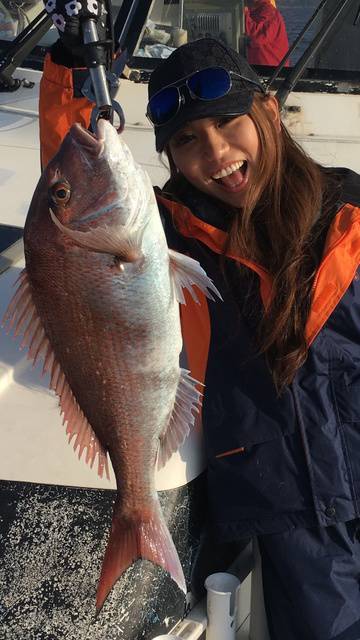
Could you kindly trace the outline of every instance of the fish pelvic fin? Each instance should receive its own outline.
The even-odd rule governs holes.
[[[157,460],[158,468],[163,467],[174,452],[178,450],[189,434],[195,423],[196,415],[200,413],[202,394],[197,387],[200,386],[205,386],[190,376],[190,372],[185,369],[180,369],[180,378],[176,394],[173,410],[167,428],[160,438],[160,443]]]
[[[63,424],[66,424],[66,433],[69,437],[69,441],[74,438],[73,450],[78,450],[79,460],[86,449],[86,463],[93,467],[96,457],[98,457],[98,475],[102,478],[105,470],[106,477],[110,479],[107,453],[98,439],[77,401],[67,381],[64,373],[48,338],[41,318],[34,303],[30,283],[26,269],[24,269],[15,284],[18,284],[17,290],[10,302],[3,318],[2,323],[7,333],[13,332],[15,338],[21,334],[23,338],[19,349],[28,348],[27,359],[32,360],[34,368],[39,359],[43,359],[43,367],[42,374],[49,373],[50,377],[49,386],[59,398],[59,403],[63,417]]]
[[[169,249],[170,265],[170,270],[175,291],[175,295],[178,302],[182,304],[186,304],[183,289],[187,289],[196,303],[200,303],[193,285],[197,286],[200,291],[209,299],[214,300],[213,293],[222,301],[222,296],[212,281],[201,266],[199,262],[185,255]]]
[[[182,567],[172,538],[164,520],[158,500],[154,499],[151,506],[140,510],[139,517],[125,518],[116,502],[114,512],[110,536],[104,558],[97,592],[96,605],[97,612],[101,609],[107,597],[115,583],[132,563],[139,559],[148,560],[166,570],[185,595],[187,591]]]

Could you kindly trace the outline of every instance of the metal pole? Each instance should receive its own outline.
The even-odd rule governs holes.
[[[180,14],[179,15],[179,28],[181,29],[183,28],[184,14],[184,0],[180,0],[179,7]]]
[[[97,106],[99,110],[104,112],[104,116],[106,117],[106,112],[111,110],[112,103],[107,83],[105,66],[101,64],[89,68],[89,71],[93,88]],[[92,19],[89,19],[83,22],[83,32],[84,44],[95,43],[99,40],[97,30],[96,22]]]

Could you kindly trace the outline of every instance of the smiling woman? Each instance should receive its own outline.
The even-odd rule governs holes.
[[[173,135],[169,142],[167,149],[177,169],[192,185],[234,207],[241,207],[245,205],[249,184],[255,182],[258,171],[259,155],[261,150],[258,129],[259,124],[253,116],[247,114],[238,116],[222,116],[214,118],[205,118],[189,122]],[[280,118],[277,102],[273,97],[269,96],[262,98],[256,95],[255,102],[263,102],[263,112],[267,116],[268,124],[272,134],[271,138],[272,146],[276,146],[276,139],[280,129]]]
[[[255,125],[248,115],[230,118],[226,117],[201,119],[193,121],[174,134],[169,143],[169,151],[177,168],[192,185],[213,196],[233,206],[238,207],[243,205],[251,169],[255,170],[258,157],[259,143]]]
[[[230,251],[266,268],[274,277],[272,300],[261,323],[262,327],[258,341],[260,350],[266,353],[271,364],[274,381],[279,391],[292,380],[297,369],[306,358],[307,346],[304,332],[315,264],[310,259],[299,270],[304,254],[304,244],[318,215],[323,185],[325,194],[335,188],[336,180],[330,178],[325,182],[320,169],[294,142],[281,124],[278,105],[275,98],[262,92],[260,81],[242,56],[215,40],[206,39],[180,48],[152,74],[149,86],[149,113],[155,97],[158,114],[162,91],[169,92],[168,80],[171,75],[177,88],[181,82],[179,106],[175,114],[168,116],[164,109],[163,122],[155,124],[157,148],[166,150],[170,161],[171,177],[165,190],[186,199],[189,186],[217,201],[225,219],[230,215],[224,206],[233,208],[231,223],[227,225],[228,236],[227,245]],[[207,73],[220,68],[220,58],[224,70],[235,75],[238,82],[233,81],[222,93],[217,90],[215,99],[205,98],[196,99],[188,89],[187,77],[193,78],[198,64],[195,51],[206,55]],[[328,213],[326,207],[320,221],[320,230],[325,224]],[[289,219],[288,206],[293,213]]]

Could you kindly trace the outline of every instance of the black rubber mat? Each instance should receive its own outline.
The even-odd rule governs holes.
[[[159,634],[168,632],[177,621],[183,617],[186,606],[185,596],[165,572],[148,561],[137,561],[123,575],[112,590],[99,614],[95,610],[96,589],[111,522],[112,508],[116,492],[108,490],[87,489],[4,481],[0,481],[0,640],[130,640],[151,639]],[[182,488],[158,493],[166,520],[178,551],[186,579],[189,580],[194,559],[197,555],[201,530],[205,519],[205,479],[201,476]]]

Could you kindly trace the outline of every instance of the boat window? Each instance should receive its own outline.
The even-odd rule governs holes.
[[[360,3],[356,0],[350,0],[345,7],[338,19],[328,38],[315,54],[312,65],[315,68],[323,69],[342,70],[351,72],[355,71],[360,72],[360,50],[359,46],[360,38]],[[339,0],[330,0],[319,16],[322,23],[326,22],[339,5]],[[359,81],[359,75],[357,72],[357,77]]]

